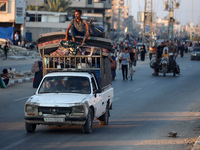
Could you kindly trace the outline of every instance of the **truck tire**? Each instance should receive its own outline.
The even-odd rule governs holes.
[[[104,114],[104,115],[101,116],[99,120],[99,124],[102,125],[108,125],[109,123],[109,118],[110,114],[109,113],[109,108],[107,104],[106,111]]]
[[[35,131],[36,127],[36,124],[30,124],[25,122],[26,130],[27,132],[31,132],[31,133]]]
[[[93,116],[93,112],[91,108],[89,108],[88,116],[84,125],[82,126],[83,132],[84,133],[88,134],[92,133],[92,128]]]

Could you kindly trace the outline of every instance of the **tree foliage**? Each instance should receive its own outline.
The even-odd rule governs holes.
[[[44,11],[59,12],[66,12],[71,10],[70,6],[71,4],[71,2],[64,0],[47,0],[47,3],[43,3],[41,10]]]

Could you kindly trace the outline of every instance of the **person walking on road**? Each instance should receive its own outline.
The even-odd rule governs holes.
[[[140,48],[141,54],[141,61],[145,61],[145,54],[146,52],[145,45],[142,45],[141,50]]]
[[[185,48],[183,44],[181,43],[179,47],[178,48],[179,52],[180,50],[181,58],[184,56],[184,52]]]
[[[9,47],[8,48],[8,43],[6,41],[6,43],[3,49],[4,49],[4,60],[8,59],[7,58],[7,55]]]
[[[150,61],[151,61],[153,53],[153,47],[150,47],[149,50],[149,57]]]
[[[130,54],[128,52],[129,48],[125,48],[125,52],[121,53],[120,56],[122,66],[122,70],[123,80],[126,80],[124,79],[128,80],[127,73],[128,75],[128,62],[131,62],[132,63],[130,59]]]

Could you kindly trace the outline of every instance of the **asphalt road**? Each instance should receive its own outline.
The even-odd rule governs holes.
[[[30,71],[32,66],[32,65],[34,62],[35,61],[39,60],[39,58],[36,58],[32,59],[14,59],[0,60],[0,71],[3,72],[1,71],[5,68],[10,69],[8,68],[12,68],[17,69],[15,70],[19,72]]]
[[[181,75],[175,77],[171,74],[167,74],[166,78],[161,75],[157,77],[150,75],[154,72],[149,66],[149,60],[142,62],[138,62],[138,65],[132,81],[123,81],[122,79],[121,70],[118,70],[116,80],[112,83],[115,91],[113,106],[111,113],[110,121],[108,126],[99,126],[98,121],[94,121],[93,132],[92,134],[83,134],[81,127],[77,126],[68,127],[46,126],[37,126],[36,132],[32,134],[26,132],[24,125],[24,104],[28,97],[34,94],[35,90],[30,82],[21,84],[17,84],[6,89],[0,89],[0,141],[0,150],[28,150],[42,149],[63,150],[115,150],[187,150],[192,147],[193,142],[197,139],[200,134],[200,120],[199,122],[200,114],[199,112],[200,108],[200,82],[199,78],[200,70],[200,61],[190,61],[188,53],[185,57],[177,59],[181,69]],[[167,136],[170,131],[178,131],[177,138],[171,138]]]

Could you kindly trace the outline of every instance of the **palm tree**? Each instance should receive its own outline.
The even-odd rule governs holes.
[[[70,8],[71,2],[64,0],[47,0],[47,3],[43,3],[43,9],[40,9],[44,11],[59,12],[64,12],[69,11],[72,9]]]
[[[36,9],[35,5],[28,5],[27,8],[28,11],[31,11]]]

